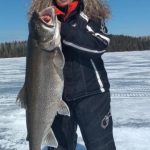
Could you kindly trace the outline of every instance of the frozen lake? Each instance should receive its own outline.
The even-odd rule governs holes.
[[[150,150],[150,85],[150,51],[136,51],[134,52],[121,52],[107,53],[103,55],[103,57],[108,74],[111,86],[111,90],[112,102],[111,101],[113,119],[114,121],[114,136],[116,144],[117,150]],[[0,150],[28,150],[27,142],[25,141],[26,135],[25,115],[25,111],[16,106],[15,102],[16,96],[24,81],[25,65],[25,58],[6,58],[4,59],[0,59]],[[85,150],[81,135],[79,129],[78,131],[79,138],[77,150]]]

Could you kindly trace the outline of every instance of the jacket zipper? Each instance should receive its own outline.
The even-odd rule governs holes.
[[[90,60],[92,65],[94,69],[97,79],[98,82],[100,87],[101,92],[105,92],[104,86],[101,79],[100,74],[99,74],[95,64],[93,60],[91,58]]]

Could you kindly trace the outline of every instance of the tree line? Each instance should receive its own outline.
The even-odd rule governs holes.
[[[108,51],[112,52],[117,51],[129,51],[142,50],[140,51],[145,50],[150,50],[150,36],[136,37],[121,35],[110,35],[111,43],[110,41],[110,46],[108,47]]]
[[[121,35],[110,35],[110,39],[111,39],[110,45],[107,49],[108,52],[121,51],[125,51],[142,50],[150,50],[150,36],[140,37],[136,37]],[[17,57],[21,57],[26,56],[27,48],[27,41],[14,41],[12,42],[8,42],[0,43],[0,58]]]
[[[0,43],[0,58],[4,58],[15,57],[21,57],[26,56],[27,46],[27,42],[25,41],[14,41],[12,42],[8,42]]]

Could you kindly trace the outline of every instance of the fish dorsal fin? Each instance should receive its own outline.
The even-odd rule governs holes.
[[[17,105],[21,106],[21,108],[25,108],[26,109],[27,108],[26,104],[27,106],[26,101],[26,91],[25,90],[26,86],[25,88],[26,84],[24,83],[23,87],[22,87],[17,96],[16,101]]]
[[[57,148],[58,147],[58,143],[56,138],[53,132],[51,127],[50,126],[44,131],[44,135],[42,141],[42,146],[46,145],[52,147]]]
[[[69,108],[66,103],[62,100],[61,100],[58,105],[59,105],[58,110],[58,114],[69,116],[70,116],[70,112]]]

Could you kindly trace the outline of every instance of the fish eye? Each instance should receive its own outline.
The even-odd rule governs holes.
[[[38,24],[37,23],[36,28],[37,31],[40,30],[40,25]]]

